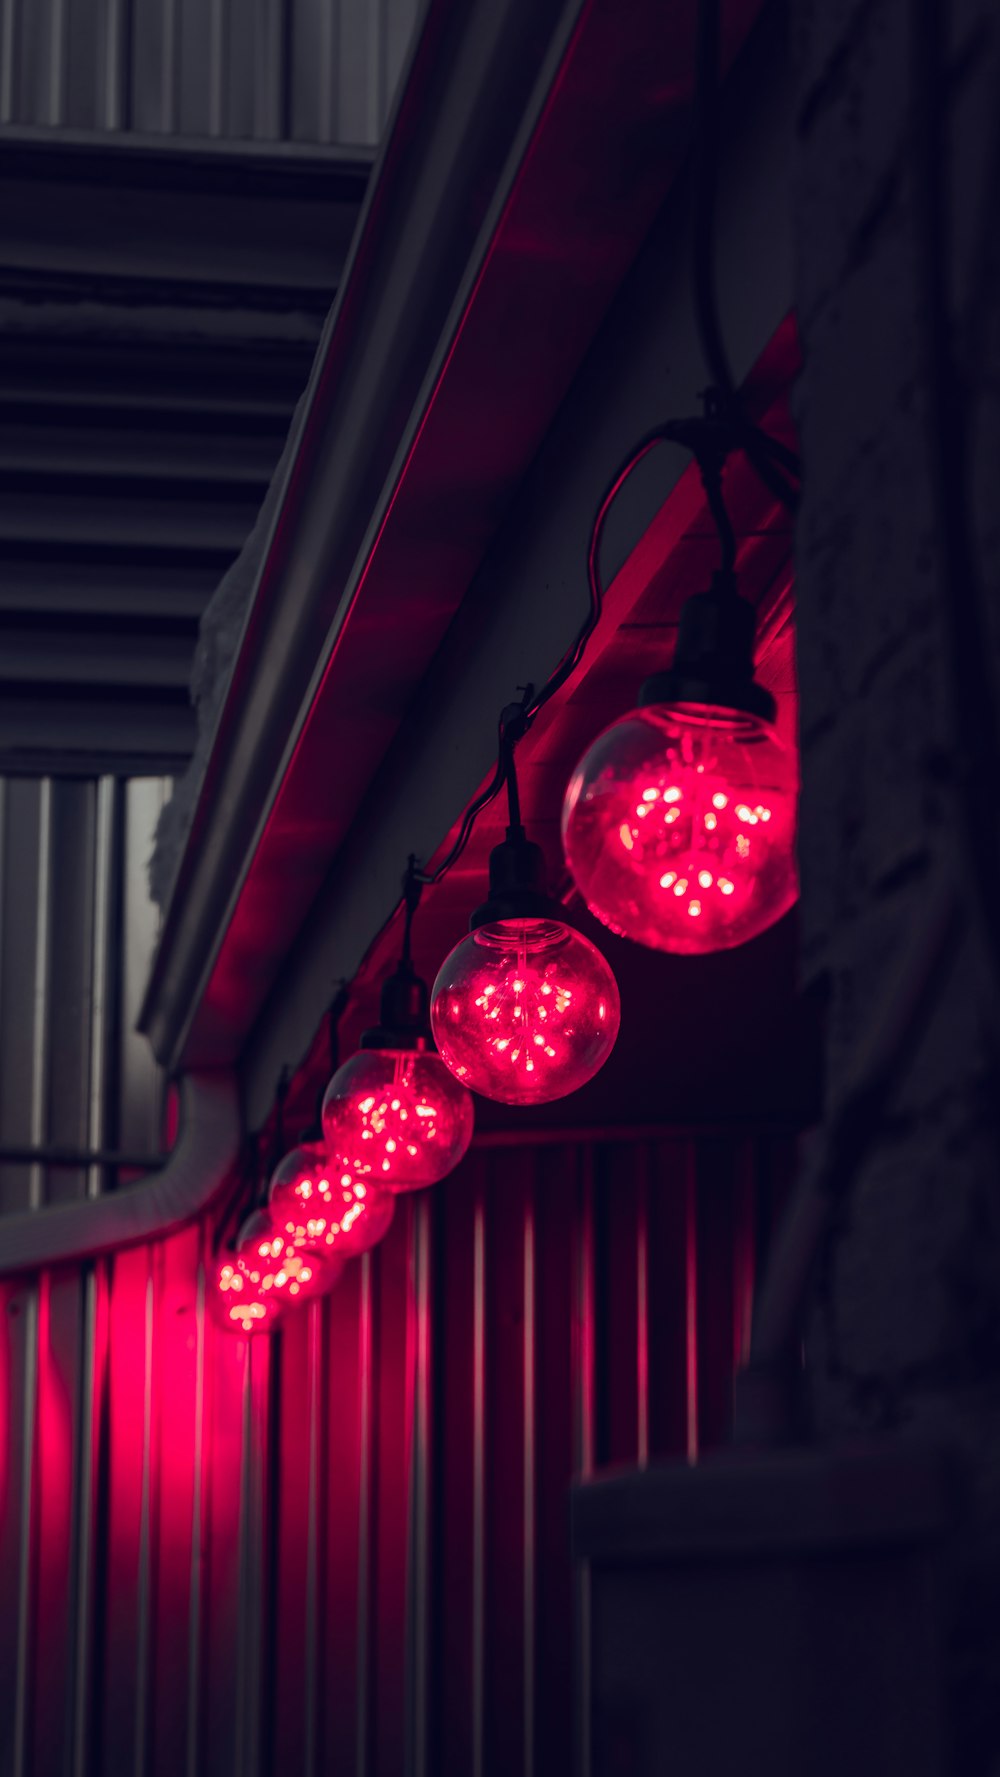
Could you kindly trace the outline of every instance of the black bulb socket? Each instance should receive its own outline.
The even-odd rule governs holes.
[[[569,924],[565,908],[548,891],[544,856],[540,847],[526,838],[522,827],[508,827],[505,839],[491,851],[489,865],[489,898],[473,911],[469,923],[470,932],[494,923],[518,920],[546,920]]]
[[[747,714],[773,724],[777,710],[773,696],[755,680],[753,661],[756,619],[753,607],[736,593],[732,574],[716,572],[709,591],[691,596],[682,608],[674,660],[671,667],[646,679],[639,692],[639,706],[662,705],[702,705]]]
[[[364,1031],[360,1039],[360,1048],[364,1050],[402,1050],[419,1052],[434,1051],[435,1046],[431,1032],[429,1010],[429,991],[426,983],[416,975],[411,963],[403,961],[384,983],[381,994],[379,1025]]]

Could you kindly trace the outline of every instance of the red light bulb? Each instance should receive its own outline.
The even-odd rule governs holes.
[[[503,919],[478,926],[447,957],[433,986],[431,1002],[432,1027],[441,1055],[458,1078],[486,1097],[512,1104],[531,1104],[558,1099],[582,1086],[599,1071],[614,1045],[620,1025],[620,1003],[616,981],[607,961],[591,941],[558,920],[541,918]]]
[[[288,1304],[280,1293],[263,1287],[263,1272],[258,1265],[251,1264],[244,1253],[227,1252],[221,1256],[215,1271],[215,1287],[211,1297],[217,1322],[226,1330],[237,1333],[249,1334],[273,1331]]]
[[[655,705],[634,711],[607,729],[584,756],[567,787],[561,828],[568,865],[589,909],[611,930],[655,949],[684,954],[701,954],[739,945],[768,928],[794,904],[798,891],[794,849],[797,797],[796,759],[767,722],[754,715],[706,705]]]
[[[235,1251],[221,1261],[216,1275],[217,1293],[224,1323],[243,1333],[270,1330],[283,1311],[330,1289],[343,1269],[343,1259],[333,1254],[327,1257],[298,1248],[274,1224],[267,1210],[256,1210],[245,1220],[237,1235]]]
[[[424,1049],[367,1049],[360,1051],[333,1074],[323,1102],[322,1117],[325,1141],[339,1180],[359,1181],[395,1193],[418,1189],[439,1181],[454,1169],[470,1146],[475,1123],[471,1096],[453,1076],[438,1055]]]
[[[300,1250],[324,1254],[333,1251],[343,1259],[361,1254],[382,1240],[392,1221],[395,1205],[392,1196],[332,1165],[323,1143],[308,1143],[293,1149],[279,1164],[271,1180],[269,1195],[270,1212],[274,1224]]]

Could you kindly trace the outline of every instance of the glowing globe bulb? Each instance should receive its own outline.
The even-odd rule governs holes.
[[[613,931],[655,949],[684,954],[701,954],[742,944],[775,923],[798,898],[795,852],[797,773],[795,756],[763,719],[711,706],[654,706],[634,711],[604,731],[582,759],[567,788],[561,820],[565,853],[572,875],[591,912]]]
[[[441,1180],[459,1163],[471,1143],[475,1115],[470,1094],[458,1083],[438,1055],[421,1049],[363,1049],[337,1070],[328,1085],[322,1108],[323,1129],[332,1167],[338,1169],[337,1176],[394,1193],[418,1189]]]
[[[324,1143],[311,1143],[293,1149],[278,1165],[270,1183],[269,1204],[272,1222],[298,1249],[321,1254],[334,1252],[342,1259],[359,1255],[377,1244],[389,1229],[395,1209],[394,1197],[331,1163]]]
[[[557,920],[523,918],[488,923],[471,932],[447,957],[433,986],[431,1004],[432,1028],[442,1057],[460,1080],[486,1097],[512,1104],[532,1104],[560,1098],[582,1086],[597,1073],[614,1046],[620,1023],[620,1003],[615,977],[605,958],[590,940]]]
[[[287,1306],[279,1292],[263,1289],[263,1274],[258,1266],[250,1264],[245,1255],[227,1251],[221,1256],[216,1266],[213,1289],[210,1296],[215,1319],[225,1330],[240,1334],[253,1334],[273,1331]]]
[[[244,1264],[249,1282],[265,1300],[274,1298],[290,1307],[330,1290],[344,1268],[340,1255],[322,1253],[301,1247],[276,1225],[269,1210],[262,1209],[252,1213],[243,1224],[236,1238],[236,1259]]]

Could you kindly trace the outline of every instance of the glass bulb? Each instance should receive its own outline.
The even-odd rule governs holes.
[[[240,1228],[233,1253],[223,1256],[216,1273],[217,1304],[224,1322],[233,1330],[245,1333],[270,1330],[283,1311],[329,1290],[340,1276],[344,1261],[338,1254],[322,1255],[298,1247],[276,1226],[268,1210],[253,1211]]]
[[[438,1055],[418,1050],[361,1050],[336,1071],[328,1086],[322,1108],[323,1129],[332,1164],[339,1169],[339,1178],[360,1181],[396,1193],[417,1189],[443,1179],[459,1163],[470,1145],[474,1127],[474,1111],[470,1094],[457,1082]]]
[[[250,1270],[245,1259],[230,1252],[222,1256],[216,1268],[215,1287],[211,1294],[215,1320],[227,1331],[246,1334],[272,1331],[281,1317],[286,1305],[273,1291],[266,1295],[259,1284],[251,1281]]]
[[[742,944],[775,923],[797,899],[795,836],[798,785],[795,755],[766,722],[731,710],[689,705],[638,709],[609,727],[584,755],[567,788],[562,815],[563,842],[571,873],[591,912],[613,931],[655,949],[684,954],[701,954]]]
[[[324,1142],[299,1146],[284,1157],[274,1172],[269,1189],[269,1205],[273,1223],[301,1250],[323,1253],[334,1251],[341,1258],[355,1257],[377,1244],[389,1229],[395,1209],[394,1197],[361,1178],[356,1178],[331,1162]]]
[[[432,991],[430,1020],[441,1055],[458,1078],[486,1097],[512,1104],[532,1104],[561,1098],[591,1080],[607,1058],[619,1033],[620,1005],[617,984],[609,964],[593,943],[570,927],[554,920],[523,919],[493,922],[474,931],[451,952],[440,969]]]

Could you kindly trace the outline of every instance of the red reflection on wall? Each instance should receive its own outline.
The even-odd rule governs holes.
[[[140,1644],[148,1528],[149,1430],[152,1402],[153,1283],[151,1249],[142,1247],[116,1254],[111,1265],[108,1321],[106,1542],[104,1583],[105,1623],[103,1722],[103,1755],[106,1770],[128,1769],[135,1758],[138,1701],[136,1688],[147,1684],[147,1675],[137,1671],[137,1650]]]
[[[195,1226],[153,1248],[154,1336],[152,1352],[150,1558],[162,1649],[183,1649],[187,1644],[191,1614],[192,1569],[191,1546],[197,1495],[197,1462],[201,1439],[201,1358],[198,1321],[198,1262],[202,1231]],[[182,1665],[175,1657],[160,1656],[152,1660],[153,1718],[156,1722],[154,1775],[184,1769],[188,1728]]]
[[[32,1607],[34,1624],[46,1624],[44,1644],[36,1642],[35,1659],[42,1671],[51,1659],[58,1670],[70,1652],[70,1620],[74,1586],[72,1541],[76,1396],[78,1382],[77,1341],[85,1283],[78,1273],[43,1274],[38,1285],[38,1360],[34,1463]],[[60,1768],[65,1756],[63,1720],[51,1707],[43,1686],[36,1691],[32,1738],[33,1767],[41,1772]]]
[[[13,1429],[11,1421],[12,1407],[10,1381],[12,1360],[11,1343],[8,1330],[11,1307],[11,1291],[6,1288],[0,1288],[0,1527],[5,1524],[8,1510],[12,1463],[12,1439]]]
[[[41,1584],[64,1569],[68,1558],[71,1511],[70,1491],[73,1441],[70,1397],[66,1379],[60,1372],[59,1353],[53,1347],[53,1282],[51,1274],[44,1273],[40,1282],[38,1308],[39,1324],[38,1417],[37,1421],[39,1493],[39,1576]]]

